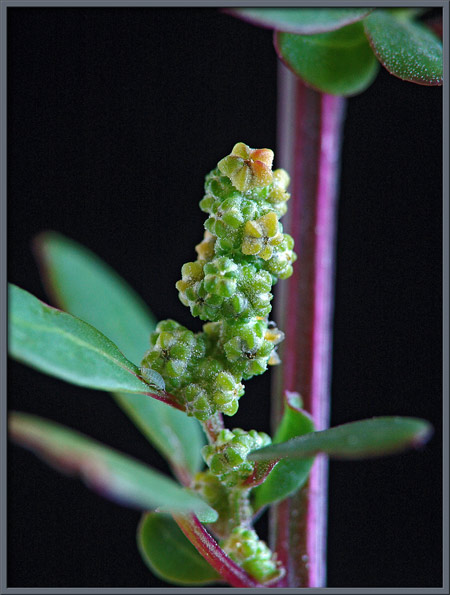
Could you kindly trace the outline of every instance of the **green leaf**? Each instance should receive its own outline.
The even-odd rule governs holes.
[[[9,285],[9,351],[14,358],[41,371],[78,385],[103,390],[118,390],[137,393],[149,393],[149,386],[139,378],[140,370],[124,357],[115,344],[90,325],[75,317],[45,304],[29,293],[13,285]],[[141,396],[142,399],[150,398]]]
[[[365,32],[376,56],[383,66],[392,74],[404,80],[424,85],[441,85],[443,74],[442,42],[429,29],[419,22],[414,22],[402,17],[398,18],[394,14],[381,10],[377,10],[366,19],[364,23]]]
[[[114,342],[129,360],[138,365],[149,346],[149,335],[156,326],[156,322],[143,301],[119,275],[98,257],[86,248],[56,232],[45,232],[36,238],[34,244],[37,256],[41,265],[46,288],[48,293],[61,308],[95,327]]]
[[[349,459],[354,459],[374,457],[396,453],[411,447],[418,447],[425,443],[430,437],[433,431],[430,423],[422,419],[403,417],[380,417],[344,424],[333,428],[304,435],[279,444],[275,444],[253,452],[248,455],[248,459],[258,461],[271,461],[283,458],[297,459],[306,458],[322,453],[334,458]]]
[[[114,341],[132,361],[138,364],[149,347],[149,336],[155,325],[154,319],[137,294],[105,263],[96,255],[74,241],[54,232],[47,232],[40,235],[35,241],[36,252],[47,292],[59,307],[93,325]],[[188,417],[182,412],[154,399],[144,399],[129,393],[116,393],[113,398],[150,442],[175,466],[188,469],[193,475],[202,466],[201,449],[204,444],[204,435],[197,420]],[[158,377],[148,378],[149,371],[142,370],[143,377],[157,385]]]
[[[361,21],[335,31],[313,35],[297,35],[289,33],[276,33],[274,39],[275,48],[279,56],[290,70],[310,86],[322,92],[331,94],[348,96],[362,92],[372,83],[378,71],[378,64],[364,33],[364,28]]]
[[[147,438],[161,453],[167,459],[176,467],[187,470],[192,474],[199,470],[203,463],[201,456],[201,450],[205,441],[201,428],[197,420],[188,417],[185,413],[155,399],[149,398],[144,400],[137,395],[122,393],[117,393],[113,395],[118,404]]]
[[[172,518],[156,513],[148,513],[143,516],[138,527],[137,536],[138,547],[142,557],[145,562],[155,575],[170,583],[186,585],[200,585],[220,581],[221,577],[217,573],[206,561],[186,537]]]
[[[14,441],[33,451],[47,462],[65,473],[80,475],[87,485],[102,495],[125,505],[145,510],[161,507],[179,513],[195,512],[203,522],[214,522],[217,518],[217,513],[198,497],[188,492],[169,478],[139,462],[74,431],[44,419],[31,415],[14,412],[9,417],[9,427],[10,435]]]
[[[267,505],[284,499],[302,487],[307,480],[314,458],[294,460],[281,460],[273,469],[265,481],[253,491],[253,504],[255,511]],[[311,416],[301,408],[301,401],[297,393],[286,392],[285,407],[283,417],[273,439],[273,444],[277,444],[285,441],[314,431],[314,424]]]
[[[367,16],[374,9],[370,8],[253,8],[229,9],[225,11],[254,25],[274,29],[279,31],[302,34],[312,34],[332,31],[360,20]]]

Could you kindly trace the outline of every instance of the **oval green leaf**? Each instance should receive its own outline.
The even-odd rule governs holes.
[[[91,324],[113,340],[130,360],[138,365],[149,346],[149,336],[155,325],[154,318],[140,298],[126,282],[96,255],[76,242],[55,232],[45,232],[35,239],[35,249],[47,293],[52,296],[57,306]],[[187,417],[184,413],[154,399],[144,399],[129,393],[116,393],[114,397],[117,403],[158,451],[176,467],[187,469],[192,474],[199,470],[202,464],[201,449],[204,444],[204,435],[197,420]],[[158,388],[157,382],[163,379],[154,377],[155,373],[151,370],[152,378],[147,378],[144,370],[143,377]]]
[[[255,8],[227,9],[226,12],[254,25],[286,32],[302,34],[313,34],[331,31],[361,20],[372,12],[373,8],[293,8],[289,7],[281,8],[271,8]]]
[[[274,444],[259,450],[254,451],[248,455],[249,460],[262,461],[271,461],[284,458],[294,459],[311,457],[323,453],[333,458],[348,459],[355,459],[375,457],[393,454],[409,448],[421,446],[429,439],[433,431],[430,423],[422,419],[403,417],[380,417],[344,424],[333,428],[304,435],[279,444]]]
[[[217,573],[198,552],[186,537],[173,519],[158,513],[146,513],[142,518],[138,527],[137,540],[139,550],[144,561],[153,573],[167,582],[180,585],[202,585],[220,581],[221,577]]]
[[[139,378],[140,370],[124,357],[115,344],[92,326],[77,318],[47,305],[23,289],[10,284],[9,289],[9,353],[16,359],[48,374],[78,385],[103,390],[118,390],[137,393],[149,393],[149,386]]]
[[[214,522],[217,518],[217,513],[198,497],[188,492],[169,478],[139,462],[72,430],[36,416],[14,412],[9,417],[9,430],[11,438],[19,444],[31,450],[62,472],[79,475],[88,486],[106,497],[125,505],[145,510],[161,506],[166,510],[179,513],[195,513],[202,522]]]
[[[284,499],[302,487],[307,480],[314,458],[293,460],[281,460],[272,470],[265,481],[253,491],[253,505],[255,512],[267,505]],[[273,439],[273,444],[277,444],[314,431],[314,425],[312,417],[301,408],[301,402],[297,393],[286,392],[285,407],[283,417]]]
[[[366,19],[364,23],[365,32],[376,56],[382,65],[392,74],[404,80],[424,85],[441,85],[443,74],[443,57],[442,44],[436,35],[429,29],[419,22],[412,21],[407,18],[398,18],[395,14],[381,10],[377,10]]]
[[[278,55],[290,70],[310,86],[322,92],[337,95],[350,96],[364,91],[373,81],[378,71],[378,63],[364,34],[364,28],[361,21],[335,31],[313,35],[299,35],[279,32],[274,35],[274,44]]]

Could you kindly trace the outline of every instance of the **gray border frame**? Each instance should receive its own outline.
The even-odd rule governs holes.
[[[0,178],[1,182],[0,215],[0,306],[1,326],[0,347],[1,351],[0,366],[0,390],[1,464],[0,487],[1,501],[0,518],[2,522],[0,549],[0,593],[5,595],[40,594],[92,594],[127,593],[140,594],[161,593],[161,588],[7,588],[6,551],[7,547],[6,516],[7,503],[6,494],[7,426],[6,371],[7,335],[6,327],[7,313],[6,273],[7,267],[6,249],[7,243],[7,178],[6,174],[7,112],[6,100],[7,86],[6,62],[7,56],[7,7],[107,7],[111,6],[128,7],[199,7],[272,6],[276,3],[277,7],[301,6],[316,7],[336,6],[337,3],[324,0],[191,0],[187,1],[177,0],[33,0],[0,0],[1,108],[0,129],[1,138],[0,155]],[[443,464],[443,549],[444,561],[443,586],[439,588],[336,588],[314,589],[303,588],[275,589],[231,589],[237,592],[246,593],[250,592],[267,593],[281,592],[298,593],[361,593],[368,594],[377,593],[413,595],[418,594],[449,594],[449,588],[449,420],[449,252],[449,173],[444,164],[449,162],[449,91],[447,82],[449,78],[449,3],[444,0],[379,0],[360,2],[353,0],[339,0],[339,7],[367,6],[384,7],[418,6],[439,7],[443,8],[443,44],[444,66],[443,109],[443,326],[443,445],[444,449]],[[185,593],[229,593],[231,588],[174,588],[166,587],[163,592],[168,594]]]

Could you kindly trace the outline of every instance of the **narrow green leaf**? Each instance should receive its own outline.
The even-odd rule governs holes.
[[[255,8],[227,9],[226,12],[254,25],[291,33],[306,34],[322,33],[334,30],[358,21],[369,15],[373,8],[286,8]]]
[[[40,264],[47,291],[57,305],[66,311],[92,325],[113,341],[130,361],[138,365],[149,346],[149,335],[156,326],[156,322],[143,301],[117,273],[88,249],[56,232],[46,232],[39,235],[34,241],[35,251]]]
[[[273,468],[265,482],[253,490],[253,506],[256,511],[265,506],[284,499],[302,487],[307,480],[314,458],[293,460],[282,460]],[[301,408],[301,402],[298,393],[286,392],[284,415],[272,441],[274,445],[314,431],[314,424],[311,416]]]
[[[298,35],[280,32],[275,34],[274,41],[276,51],[287,67],[309,85],[319,91],[331,94],[348,96],[362,92],[372,83],[378,71],[378,64],[364,33],[364,28],[361,21],[335,31],[313,35]]]
[[[326,430],[309,433],[282,443],[271,445],[251,453],[247,458],[257,461],[271,461],[282,458],[297,459],[306,458],[322,453],[334,458],[349,459],[367,458],[387,455],[402,451],[408,448],[421,446],[429,439],[433,431],[430,423],[422,419],[403,417],[379,417],[345,424]]]
[[[138,365],[149,346],[150,333],[155,327],[154,318],[134,290],[97,256],[76,242],[55,232],[45,232],[35,239],[36,252],[47,292],[59,307],[91,324],[113,340],[130,360]],[[129,393],[116,393],[113,398],[150,442],[176,467],[185,468],[192,474],[199,470],[202,464],[200,451],[204,443],[204,435],[197,420],[187,417],[184,413],[154,399],[144,399]],[[142,376],[157,387],[162,378],[155,373],[143,370]]]
[[[138,547],[143,559],[153,573],[166,581],[174,584],[189,585],[200,585],[220,581],[221,577],[217,573],[198,552],[186,537],[172,518],[156,513],[149,513],[143,515],[138,527],[137,536]]]
[[[66,473],[79,475],[88,486],[102,495],[125,505],[146,510],[161,506],[174,512],[194,512],[204,522],[214,522],[217,518],[217,513],[198,497],[188,492],[167,477],[139,462],[74,431],[44,419],[31,415],[16,412],[9,415],[9,434],[15,442],[33,451],[59,470]]]
[[[41,371],[78,385],[103,390],[118,390],[137,393],[149,392],[149,386],[139,378],[140,370],[124,357],[115,344],[90,325],[75,317],[45,304],[29,293],[13,285],[9,285],[9,350],[12,357]]]
[[[364,23],[365,32],[376,56],[383,66],[392,74],[404,80],[424,85],[441,85],[443,74],[443,57],[442,44],[436,35],[420,22],[415,22],[402,17],[398,18],[395,14],[382,10],[377,10],[366,19]]]
[[[144,400],[137,395],[126,393],[117,393],[113,395],[118,404],[148,440],[158,449],[160,453],[176,467],[186,469],[192,474],[199,470],[203,464],[201,450],[205,440],[198,421],[188,417],[185,413],[152,398]]]

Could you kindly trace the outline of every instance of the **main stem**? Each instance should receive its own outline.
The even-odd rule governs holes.
[[[300,392],[304,408],[312,414],[317,431],[327,428],[329,421],[330,380],[332,345],[332,329],[335,235],[340,146],[345,104],[344,98],[319,93],[307,87],[281,65],[279,81],[279,129],[278,150],[279,160],[291,175],[291,204],[283,223],[285,231],[293,236],[298,257],[292,277],[280,284],[276,299],[276,320],[287,336],[280,350],[282,363],[274,378],[273,403],[273,425],[277,427],[283,412],[283,394],[287,390]],[[311,471],[308,483],[296,495],[271,508],[270,533],[271,544],[286,568],[286,574],[277,587],[325,587],[326,580],[327,458],[317,457]]]

